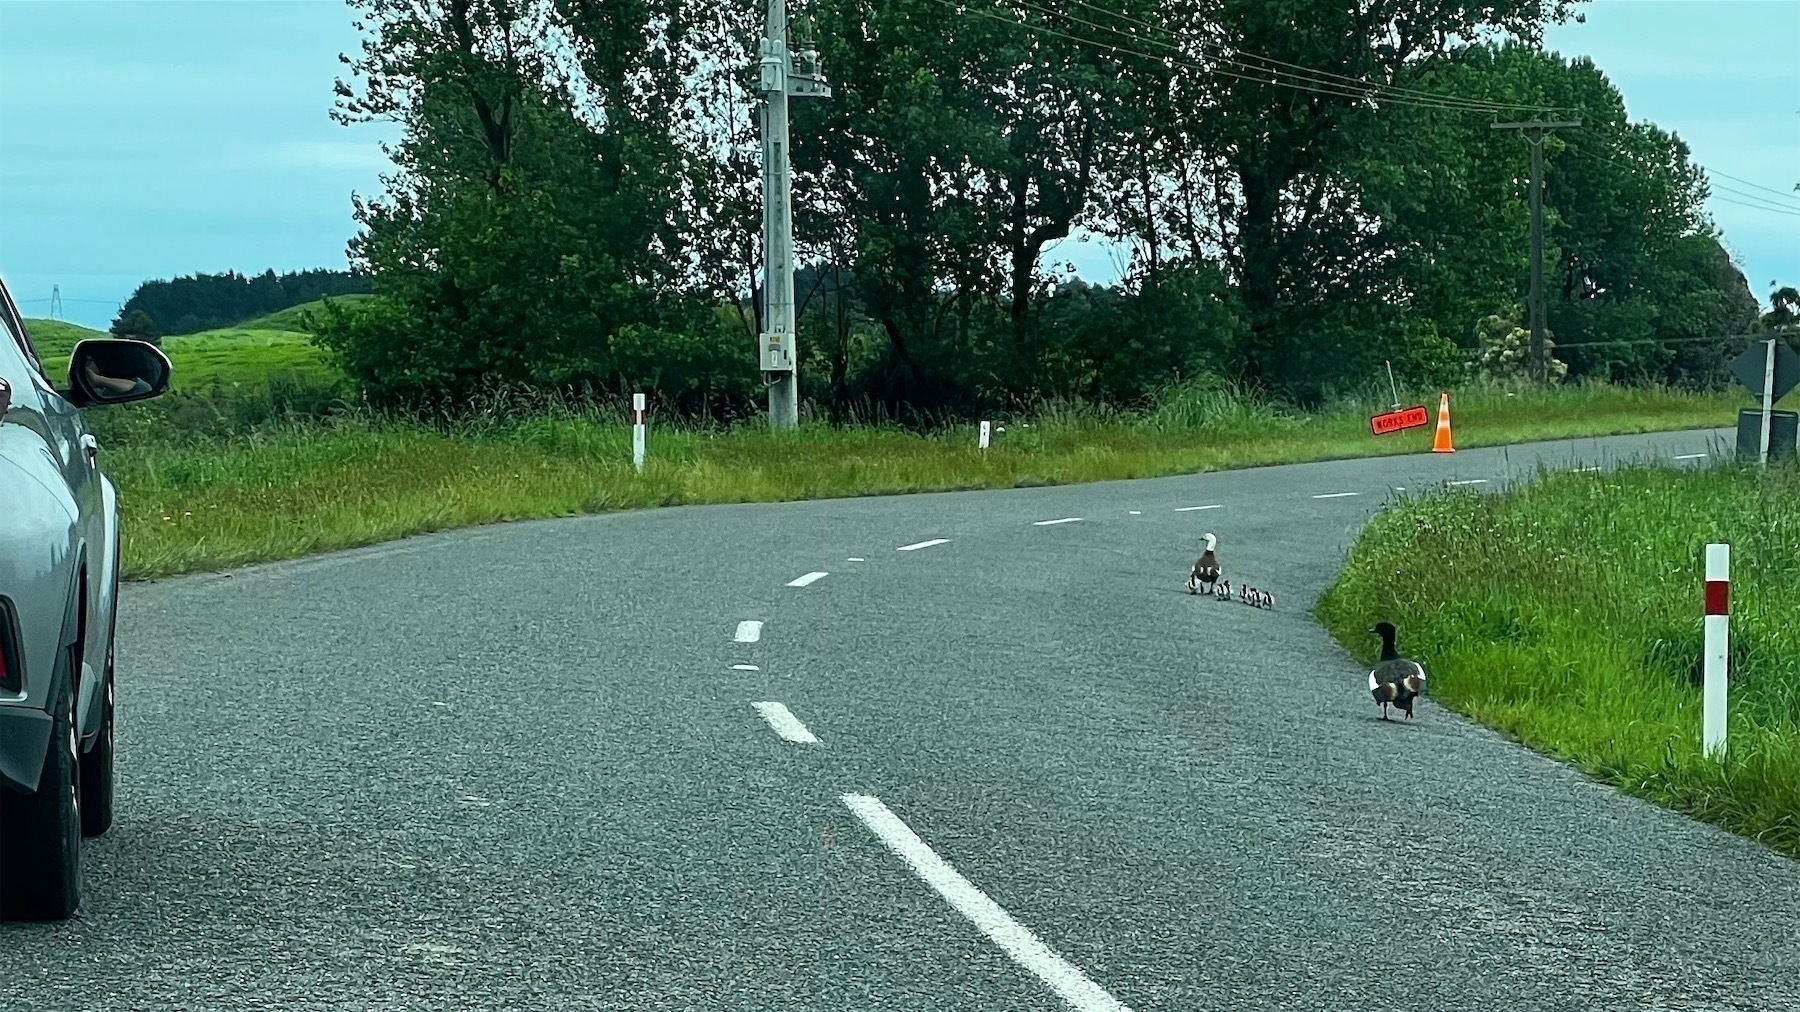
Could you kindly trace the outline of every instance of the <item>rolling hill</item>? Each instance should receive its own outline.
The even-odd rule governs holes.
[[[173,366],[172,389],[198,389],[216,382],[227,385],[251,385],[264,383],[277,374],[292,373],[307,381],[329,382],[341,376],[305,332],[292,328],[300,321],[287,315],[307,307],[296,307],[239,326],[164,339],[161,346]],[[107,333],[57,320],[27,319],[26,327],[51,377],[61,381],[66,375],[68,358],[78,341],[111,338]]]

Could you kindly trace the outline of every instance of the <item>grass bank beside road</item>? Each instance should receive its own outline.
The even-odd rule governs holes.
[[[1364,530],[1343,572],[1319,605],[1319,617],[1354,654],[1372,662],[1378,644],[1364,631],[1381,618],[1396,622],[1402,651],[1427,666],[1432,698],[1620,789],[1761,840],[1776,849],[1800,858],[1800,624],[1800,470],[1728,467],[1699,472],[1646,465],[1607,474],[1556,474],[1494,496],[1454,492],[1408,501],[1383,512]],[[1712,541],[1731,544],[1732,598],[1728,751],[1724,762],[1700,755],[1703,552]]]
[[[237,438],[113,440],[105,464],[122,491],[127,576],[144,578],[280,559],[482,523],[676,504],[733,503],[1062,484],[1421,451],[1430,447],[1430,428],[1378,438],[1369,434],[1367,416],[1387,407],[1349,402],[1317,415],[1284,413],[1222,391],[1186,388],[1141,415],[1054,409],[1025,424],[1014,423],[986,454],[976,450],[972,427],[923,436],[896,428],[804,426],[798,433],[773,433],[756,424],[722,430],[671,429],[651,424],[648,467],[641,476],[630,469],[630,431],[619,414],[568,411],[448,430],[353,418],[266,428]],[[1452,396],[1452,413],[1459,447],[1728,425],[1740,397],[1598,387],[1512,395],[1500,390],[1473,390]]]

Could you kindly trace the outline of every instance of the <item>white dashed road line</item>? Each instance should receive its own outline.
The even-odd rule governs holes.
[[[1318,494],[1311,497],[1315,499],[1329,499],[1361,495],[1357,492],[1340,492],[1338,493]]]
[[[949,539],[939,538],[899,547],[896,551],[914,551],[943,544],[948,543]]]
[[[1222,504],[1206,505],[1177,508],[1175,512],[1185,512],[1217,509],[1222,508]]]
[[[1450,486],[1462,486],[1476,484],[1483,484],[1489,481],[1486,479],[1472,479],[1468,480],[1461,480],[1447,481],[1446,484]]]
[[[761,621],[748,620],[739,622],[736,630],[734,640],[739,643],[754,643],[759,641],[763,624]]]
[[[752,704],[780,737],[787,741],[797,743],[818,743],[819,739],[810,732],[781,702],[757,702]]]
[[[823,571],[815,571],[802,576],[788,583],[787,586],[794,587],[804,587],[828,575],[828,573]]]
[[[862,562],[867,561],[861,557],[850,557],[845,561],[852,562]]]
[[[1677,455],[1672,459],[1679,460],[1686,460],[1703,458],[1708,455],[1705,453],[1697,453],[1693,454]]]
[[[745,671],[760,671],[759,667],[755,665],[745,664],[732,664],[732,670]]]
[[[1127,512],[1130,515],[1142,515],[1140,511],[1135,510],[1131,510]]]
[[[876,796],[844,794],[840,799],[888,848],[907,863],[913,871],[1023,967],[1034,973],[1078,1012],[1131,1012],[1128,1008],[1039,940],[1035,935],[942,859]]]
[[[1047,526],[1081,521],[1084,518],[1073,517],[1034,522],[1033,526]]]

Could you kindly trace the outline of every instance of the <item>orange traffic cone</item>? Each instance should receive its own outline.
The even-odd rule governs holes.
[[[1453,448],[1448,393],[1442,393],[1441,398],[1436,433],[1432,453],[1451,453],[1455,452]]]

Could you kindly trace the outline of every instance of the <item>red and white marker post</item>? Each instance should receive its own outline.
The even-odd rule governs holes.
[[[638,471],[643,471],[646,452],[646,394],[636,392],[632,397],[632,439],[634,468]]]
[[[1707,544],[1705,559],[1704,669],[1703,674],[1703,754],[1709,757],[1722,755],[1726,746],[1729,637],[1729,544]]]

